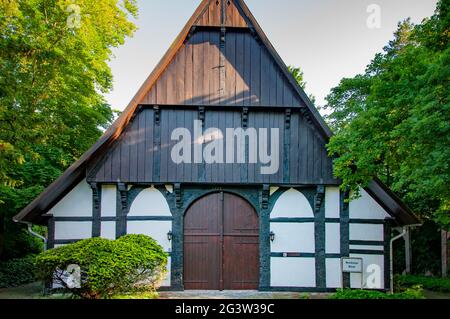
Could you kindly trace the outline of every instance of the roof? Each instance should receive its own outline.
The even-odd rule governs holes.
[[[212,0],[203,0],[168,50],[125,109],[117,119],[96,143],[78,160],[72,165],[54,182],[48,187],[33,201],[12,219],[18,222],[29,222],[39,224],[45,224],[49,217],[46,213],[85,177],[88,164],[101,156],[119,137],[132,119],[141,102],[173,59],[193,29],[203,17],[209,8]],[[317,110],[303,90],[297,83],[252,14],[243,0],[233,0],[232,3],[243,16],[248,28],[256,34],[280,68],[294,90],[306,106],[312,117],[313,122],[325,138],[329,139],[333,134]],[[365,190],[400,224],[417,224],[418,220],[406,205],[378,179],[374,179]],[[238,27],[242,27],[241,20]]]

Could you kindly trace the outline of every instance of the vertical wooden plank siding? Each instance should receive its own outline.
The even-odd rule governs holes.
[[[204,62],[204,47],[202,43],[205,32],[199,32],[193,35],[193,68],[195,71],[193,75],[193,100],[194,104],[203,105],[203,82],[202,80],[204,76],[203,74]]]
[[[292,112],[290,128],[286,128],[284,110],[276,111],[249,111],[248,128],[254,128],[258,133],[260,128],[268,129],[267,141],[271,150],[270,138],[272,133],[270,128],[277,128],[279,132],[279,171],[272,175],[261,175],[262,166],[259,162],[260,145],[253,145],[257,153],[258,163],[249,163],[249,138],[245,140],[247,153],[245,163],[237,163],[237,139],[234,139],[234,163],[226,164],[226,128],[240,128],[242,124],[241,109],[205,109],[205,129],[218,128],[224,137],[223,163],[202,164],[186,163],[178,165],[171,160],[171,150],[177,142],[171,139],[172,131],[177,128],[188,128],[193,135],[194,120],[198,119],[198,109],[160,108],[160,125],[155,125],[154,110],[148,106],[143,108],[129,126],[123,135],[104,156],[100,163],[88,172],[88,182],[115,182],[119,180],[123,182],[151,183],[166,182],[174,183],[199,182],[214,183],[242,183],[259,184],[263,183],[286,184],[338,184],[332,173],[332,160],[328,157],[324,141],[294,108]]]
[[[244,80],[244,72],[243,74],[244,66],[244,41],[245,35],[242,33],[236,33],[235,52],[235,65],[234,63],[235,69],[235,89],[236,87],[235,96],[235,101],[236,105],[244,105],[244,97],[248,89]]]
[[[169,159],[168,152],[168,146],[170,137],[169,134],[169,115],[168,111],[161,111],[161,122],[160,126],[161,130],[161,145],[160,154],[161,158],[160,167],[160,180],[168,181],[168,167],[167,169]]]
[[[135,120],[139,122],[138,140],[138,144],[137,169],[138,173],[137,176],[137,180],[140,182],[145,182],[146,173],[145,160],[147,143],[146,138],[146,116],[142,114],[142,116],[140,116]]]
[[[186,51],[185,56],[185,64],[181,66],[185,69],[184,76],[184,82],[185,96],[183,101],[179,101],[180,103],[178,104],[183,104],[192,105],[193,103],[193,73],[194,75],[193,68],[193,45],[192,45],[189,40],[184,46]],[[185,102],[183,103],[180,102]]]
[[[144,103],[164,105],[201,105],[274,106],[283,107],[300,106],[300,102],[279,68],[272,59],[267,50],[248,32],[227,31],[225,38],[225,84],[224,91],[220,96],[220,32],[216,30],[206,31],[202,30],[195,33],[181,48],[173,60],[144,99]]]
[[[243,28],[248,26],[247,22],[242,13],[237,7],[233,0],[210,0],[208,6],[204,12],[199,18],[196,23],[196,25],[203,26],[221,26],[221,13],[222,1],[225,1],[225,13],[224,11],[225,19],[224,24],[229,27],[239,27]]]
[[[250,84],[251,88],[251,105],[256,106],[260,105],[261,95],[261,48],[260,44],[253,39],[251,39],[251,72],[250,70],[251,76],[251,80]]]
[[[239,27],[247,27],[247,23],[245,19],[235,4],[234,1],[227,1],[226,16],[226,23],[225,21],[226,26]]]
[[[236,105],[236,49],[237,33],[226,33],[225,54],[225,89],[224,100],[223,105]]]
[[[154,141],[154,113],[152,109],[146,110],[139,115],[145,118],[145,130],[144,128],[145,136],[145,140],[141,142],[145,145],[144,165],[145,169],[144,178],[143,182],[153,180],[153,168],[155,149],[156,147]]]

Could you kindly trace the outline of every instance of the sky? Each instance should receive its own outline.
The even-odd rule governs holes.
[[[377,52],[381,52],[384,46],[391,40],[399,22],[409,17],[415,23],[420,23],[423,19],[432,15],[436,6],[437,0],[245,0],[248,6],[279,54],[286,64],[302,68],[306,82],[306,94],[316,96],[316,104],[322,106],[326,104],[325,98],[333,87],[337,86],[342,78],[351,77],[363,72]],[[113,50],[114,56],[109,63],[114,77],[114,89],[105,96],[113,109],[121,110],[125,108],[189,19],[202,0],[138,0],[139,16],[135,22],[139,29],[132,38],[127,39],[124,45]]]

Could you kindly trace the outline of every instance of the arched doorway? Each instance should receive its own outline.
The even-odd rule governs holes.
[[[184,288],[188,290],[254,290],[259,288],[259,228],[258,217],[253,207],[246,200],[236,195],[222,192],[208,195],[196,201],[187,211],[184,220]]]

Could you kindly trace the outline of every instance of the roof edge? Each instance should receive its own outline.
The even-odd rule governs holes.
[[[270,41],[254,16],[246,4],[243,0],[235,0],[241,8],[255,29],[256,33],[261,39],[271,54],[285,76],[288,80],[291,85],[312,114],[314,119],[326,137],[329,138],[333,135],[331,130],[322,117],[305,92],[300,86],[289,71],[287,66],[282,59]]]
[[[209,4],[209,0],[202,0],[202,1],[186,24],[157,65],[141,86],[130,102],[121,114],[107,130],[100,139],[73,164],[55,181],[49,186],[34,200],[17,214],[12,218],[16,222],[35,222],[39,224],[43,224],[42,218],[34,218],[34,215],[43,210],[49,209],[49,207],[42,207],[42,202],[46,202],[55,204],[56,199],[61,195],[57,192],[68,193],[66,189],[60,190],[64,185],[66,180],[70,178],[72,174],[77,176],[81,173],[85,173],[85,166],[88,161],[94,157],[98,150],[118,138],[123,131],[135,112],[140,102],[147,92],[154,84],[178,51],[198,17]],[[74,187],[73,183],[69,187]]]
[[[379,204],[402,226],[422,224],[420,220],[411,210],[408,206],[404,204],[402,200],[380,180],[378,178],[374,178],[368,185],[365,189],[369,194]]]

